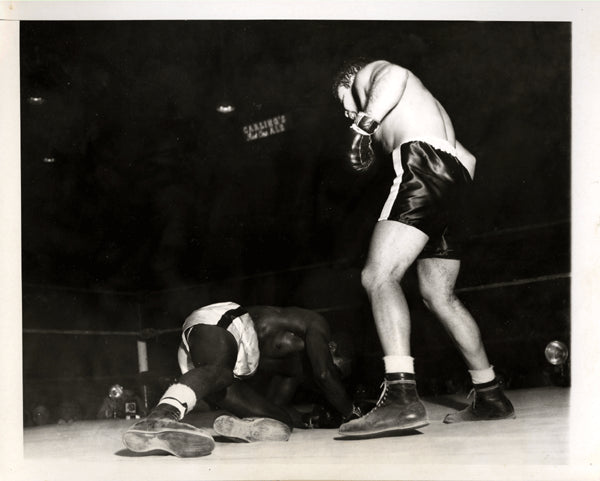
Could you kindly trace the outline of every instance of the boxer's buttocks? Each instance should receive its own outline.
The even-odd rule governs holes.
[[[272,334],[268,334],[261,339],[260,346],[261,353],[266,356],[276,358],[284,357],[304,350],[304,342],[302,338],[290,331],[280,331]]]
[[[256,371],[260,360],[259,342],[253,321],[247,310],[238,304],[231,302],[222,302],[205,306],[194,311],[186,319],[182,328],[182,335],[180,345],[178,349],[178,360],[181,372],[185,373],[196,367],[192,359],[189,341],[189,335],[196,325],[203,325],[225,330],[232,335],[237,345],[237,354],[236,363],[232,373],[238,378],[250,376]]]

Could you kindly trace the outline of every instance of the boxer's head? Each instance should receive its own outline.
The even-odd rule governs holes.
[[[353,121],[359,110],[354,96],[352,87],[357,73],[371,61],[364,58],[357,58],[344,63],[340,69],[334,77],[332,88],[333,95],[342,105],[344,109],[346,117]]]
[[[363,57],[360,57],[344,62],[338,71],[334,76],[332,87],[332,92],[335,98],[339,98],[338,94],[340,88],[351,89],[356,75],[360,70],[370,63],[370,60]]]
[[[272,357],[283,357],[294,353],[301,352],[305,346],[304,341],[301,337],[290,331],[279,331],[263,338],[261,345],[261,352],[267,356]]]
[[[351,337],[345,333],[340,332],[332,334],[332,339],[329,343],[329,349],[334,363],[340,373],[340,376],[344,379],[348,378],[351,374],[353,361],[355,356],[354,353],[354,346]]]
[[[340,85],[338,92],[338,98],[344,110],[345,117],[352,121],[356,119],[359,109],[351,90]]]

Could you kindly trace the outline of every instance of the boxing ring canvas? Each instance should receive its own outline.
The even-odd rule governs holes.
[[[84,463],[112,463],[103,475],[109,477],[128,472],[144,472],[148,479],[163,479],[170,476],[179,479],[214,479],[218,478],[263,479],[268,476],[277,479],[365,479],[376,473],[378,478],[390,476],[394,479],[412,479],[416,475],[439,472],[449,466],[465,465],[462,480],[482,475],[481,465],[497,466],[493,477],[510,480],[514,469],[531,476],[566,471],[571,455],[569,448],[569,390],[562,388],[540,388],[509,392],[519,415],[517,419],[496,422],[443,425],[442,420],[449,408],[465,405],[463,399],[453,398],[425,399],[431,424],[419,431],[403,436],[363,440],[341,439],[333,429],[296,430],[287,442],[235,443],[217,439],[216,448],[209,457],[183,459],[170,456],[143,455],[126,451],[119,439],[132,420],[81,421],[71,425],[34,427],[25,430],[25,457],[37,463],[48,463],[54,470],[56,464],[69,475],[70,467],[55,461],[66,456]],[[215,415],[206,413],[205,426],[209,429]],[[422,468],[414,468],[415,459]]]
[[[1,396],[10,400],[2,418],[11,434],[3,439],[2,479],[598,479],[600,458],[597,400],[596,308],[598,171],[595,152],[582,138],[596,139],[598,60],[594,44],[600,9],[595,5],[561,2],[528,9],[524,2],[490,2],[495,6],[453,4],[454,10],[431,11],[414,1],[392,7],[386,2],[338,1],[285,8],[273,2],[156,2],[143,8],[127,2],[97,2],[91,6],[69,2],[3,3],[0,45],[4,54],[0,103],[12,108],[9,130],[0,129],[9,162],[2,162],[2,219],[9,219],[6,234],[0,237],[9,275],[2,286],[1,335],[7,341],[1,357],[8,370],[4,386],[19,385],[19,397],[4,387]],[[477,319],[489,354],[518,413],[515,420],[444,425],[444,415],[469,404],[465,365],[444,331],[420,301],[414,272],[403,281],[413,320],[412,342],[420,390],[431,424],[407,435],[355,440],[341,439],[335,429],[295,429],[288,442],[235,443],[217,436],[215,450],[208,456],[189,459],[129,452],[120,440],[123,432],[156,403],[164,389],[179,376],[176,354],[182,320],[198,306],[231,299],[246,305],[299,305],[323,314],[334,332],[343,331],[353,342],[353,373],[347,385],[354,399],[376,401],[382,376],[381,348],[360,277],[372,228],[387,193],[390,169],[383,164],[359,177],[339,163],[339,140],[347,126],[329,90],[332,69],[349,55],[384,57],[413,68],[443,102],[463,140],[480,158],[465,228],[466,253],[456,292]],[[101,416],[115,386],[126,389],[132,406]],[[217,413],[201,408],[196,421],[210,432]]]

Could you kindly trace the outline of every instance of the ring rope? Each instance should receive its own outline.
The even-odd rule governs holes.
[[[149,328],[138,331],[80,330],[35,329],[29,328],[22,329],[24,334],[53,334],[76,335],[126,336],[148,339],[164,334],[173,333],[180,333],[181,327],[176,328],[156,329]],[[463,287],[455,290],[456,293],[460,293],[478,291],[497,288],[529,284],[571,278],[571,273],[562,273],[560,274],[548,275],[502,282],[491,283],[478,286]],[[364,303],[353,303],[333,306],[324,308],[311,309],[319,313],[340,311],[362,307]]]

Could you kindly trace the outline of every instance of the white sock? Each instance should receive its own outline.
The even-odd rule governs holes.
[[[479,370],[469,370],[473,384],[481,384],[489,382],[495,380],[495,374],[493,366],[488,367],[490,368]]]
[[[159,404],[168,404],[176,408],[180,413],[179,419],[183,418],[185,414],[193,409],[197,401],[195,393],[188,385],[177,383],[172,385],[168,388],[160,399]]]
[[[384,356],[383,358],[385,366],[385,372],[388,373],[398,373],[396,372],[410,373],[414,374],[414,358],[410,356],[403,356],[393,355],[391,356]]]

